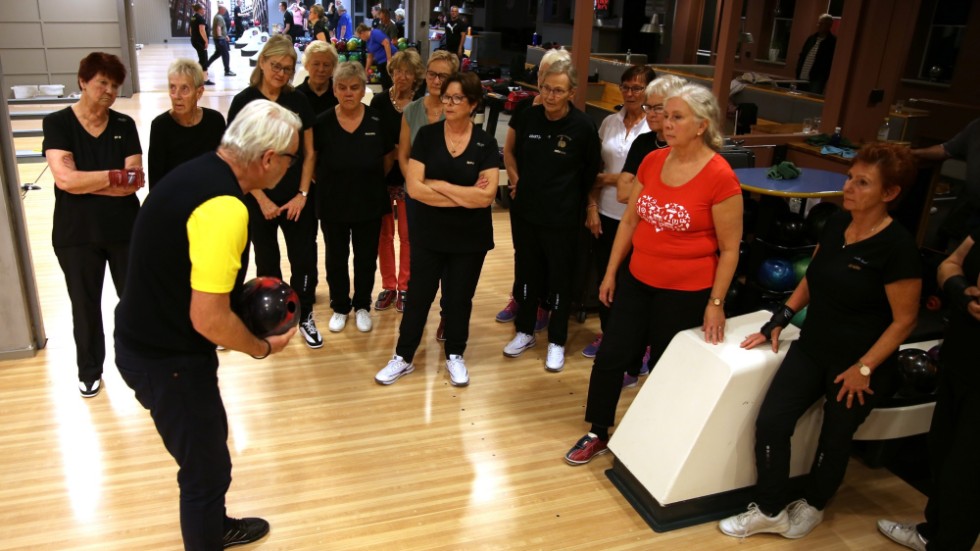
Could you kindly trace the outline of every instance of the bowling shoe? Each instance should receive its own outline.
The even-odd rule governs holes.
[[[96,396],[100,393],[102,386],[102,379],[100,378],[93,382],[87,383],[79,380],[78,387],[81,396],[85,398],[91,398]]]
[[[392,359],[388,362],[386,366],[377,373],[375,379],[378,384],[389,385],[395,382],[401,377],[414,371],[414,364],[405,362],[403,358],[397,355],[393,355]]]
[[[379,293],[373,309],[380,311],[389,309],[394,303],[396,299],[397,293],[395,290],[384,289]]]
[[[911,523],[903,524],[888,520],[881,519],[877,523],[877,527],[881,533],[896,543],[917,551],[926,551],[927,540],[918,533],[915,523]]]
[[[720,521],[719,528],[724,534],[735,537],[746,537],[761,533],[769,533],[782,534],[790,528],[789,517],[785,508],[776,515],[771,517],[762,512],[756,503],[750,503],[746,512],[729,517]]]
[[[355,312],[356,325],[359,331],[364,332],[370,332],[373,327],[373,322],[370,313],[367,309],[360,309]]]
[[[450,376],[450,381],[452,385],[457,387],[466,386],[469,384],[468,372],[463,357],[460,355],[451,354],[446,361],[447,370]]]
[[[536,321],[534,329],[536,333],[541,331],[545,329],[548,325],[550,318],[550,312],[543,308],[539,307],[537,311]]]
[[[246,544],[254,542],[264,537],[269,531],[270,527],[268,522],[260,518],[248,518],[236,519],[226,517],[224,522],[225,526],[225,532],[223,536],[223,548]]]
[[[565,361],[564,346],[553,343],[549,343],[548,348],[545,366],[546,370],[550,372],[559,372],[563,370]]]
[[[608,452],[607,441],[599,439],[597,435],[590,432],[579,440],[565,455],[565,461],[569,464],[575,466],[585,464],[591,461],[594,457]]]
[[[406,302],[407,302],[407,291],[399,291],[398,294],[395,305],[395,309],[400,313],[404,312]]]
[[[595,358],[600,347],[603,339],[603,334],[599,333],[591,343],[582,350],[582,355],[587,358]]]
[[[516,317],[518,309],[518,305],[515,300],[511,297],[504,309],[497,314],[495,318],[496,322],[505,323],[512,322]]]
[[[348,317],[348,315],[335,312],[332,316],[328,324],[328,329],[332,332],[336,333],[341,331],[345,328]]]
[[[517,332],[514,338],[504,347],[503,352],[504,355],[510,357],[519,357],[526,349],[533,347],[536,343],[535,336],[521,332]]]
[[[787,507],[787,511],[789,516],[790,526],[788,530],[782,534],[785,538],[795,539],[802,538],[812,531],[823,519],[823,511],[809,505],[805,499],[801,499],[790,503]]]

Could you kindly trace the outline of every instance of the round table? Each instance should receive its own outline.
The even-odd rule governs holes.
[[[841,196],[846,178],[844,174],[824,170],[809,168],[801,168],[801,174],[798,178],[786,180],[777,180],[768,178],[769,168],[741,168],[734,170],[743,190],[763,195],[792,198],[823,198]]]

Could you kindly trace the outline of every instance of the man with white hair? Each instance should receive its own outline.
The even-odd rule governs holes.
[[[272,102],[261,100],[246,105],[226,131],[218,149],[179,166],[166,175],[143,204],[135,223],[130,247],[129,280],[116,312],[115,350],[118,369],[142,406],[148,409],[167,450],[179,464],[181,530],[185,549],[210,550],[257,541],[270,531],[268,522],[259,518],[229,518],[225,511],[225,495],[231,483],[231,457],[227,445],[228,423],[218,385],[216,345],[263,359],[282,350],[296,331],[295,327],[283,335],[260,338],[250,332],[230,306],[242,289],[247,266],[248,212],[243,200],[248,191],[274,187],[297,157],[300,122],[296,115]]]

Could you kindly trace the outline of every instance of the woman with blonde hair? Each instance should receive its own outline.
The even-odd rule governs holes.
[[[157,116],[151,123],[150,138],[148,153],[148,183],[150,190],[173,168],[202,154],[216,150],[225,130],[225,120],[221,113],[212,109],[201,107],[197,104],[203,95],[206,76],[196,61],[182,58],[174,61],[168,69],[168,85],[171,109]]]
[[[314,321],[313,308],[317,278],[316,214],[314,207],[312,181],[316,162],[312,128],[315,123],[315,114],[305,94],[294,89],[291,83],[295,71],[297,56],[291,40],[285,35],[271,36],[259,53],[259,60],[250,78],[250,86],[233,98],[228,115],[229,126],[241,109],[250,102],[261,99],[272,101],[297,114],[302,121],[301,144],[297,154],[291,157],[291,167],[274,189],[252,191],[245,200],[249,211],[249,232],[255,253],[256,275],[282,278],[278,233],[282,231],[292,272],[289,283],[300,297],[300,331],[310,348],[320,348],[323,343]]]
[[[326,41],[316,40],[307,45],[303,55],[303,65],[309,74],[296,89],[305,94],[318,118],[329,109],[337,105],[338,101],[333,92],[333,74],[339,60],[338,53],[333,45]]]
[[[329,42],[329,33],[327,29],[327,22],[326,13],[322,5],[318,4],[314,4],[310,9],[308,19],[311,26],[311,37],[313,41],[320,41]]]
[[[385,310],[396,304],[398,312],[403,311],[404,303],[396,300],[400,293],[407,290],[410,271],[410,247],[405,199],[405,180],[398,163],[391,167],[386,177],[391,209],[383,218],[378,251],[382,288],[375,303],[375,310]],[[404,111],[410,102],[424,94],[424,89],[420,86],[425,77],[425,70],[419,55],[415,50],[405,50],[394,55],[388,67],[394,85],[390,89],[374,96],[370,104],[380,115],[386,132],[397,148]],[[396,274],[394,247],[395,218],[397,218],[399,245],[399,256],[398,269]]]

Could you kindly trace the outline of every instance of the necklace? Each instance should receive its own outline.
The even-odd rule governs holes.
[[[392,105],[396,112],[402,113],[404,108],[403,106],[399,106],[398,99],[399,94],[395,93],[394,88],[391,88],[390,99]],[[410,102],[410,97],[409,100]]]
[[[450,132],[449,124],[446,124],[445,128],[445,132],[446,136],[450,143],[450,154],[455,155],[458,149],[457,142],[453,138]],[[468,129],[464,129],[464,131],[458,135],[459,139],[465,142],[465,138]]]
[[[863,234],[863,237],[868,237],[874,234],[878,228],[888,220],[891,219],[887,213],[879,222],[872,227],[867,232]],[[862,234],[859,234],[854,241],[848,242],[845,230],[843,246],[842,244],[842,249],[849,245],[861,240]]]

